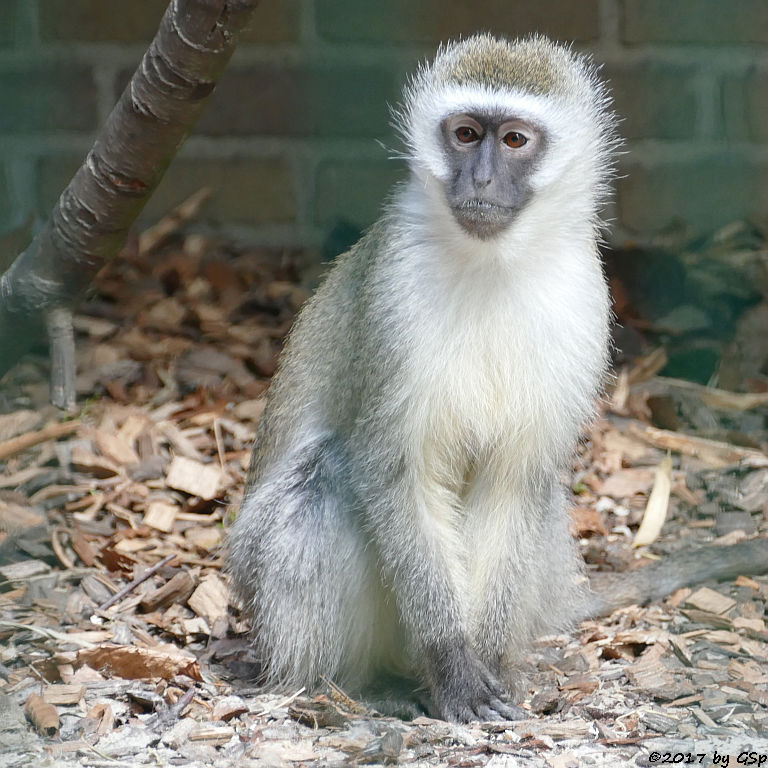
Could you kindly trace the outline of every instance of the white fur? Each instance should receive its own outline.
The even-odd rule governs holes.
[[[544,97],[513,90],[498,90],[472,85],[454,85],[422,94],[409,112],[408,143],[416,150],[413,156],[412,168],[419,176],[430,175],[441,181],[447,180],[448,172],[440,124],[447,116],[469,112],[500,112],[545,128],[551,145],[547,162],[540,167],[531,181],[535,190],[544,188],[560,177],[567,166],[581,159],[583,165],[592,165],[595,153],[584,149],[594,147],[600,136],[599,128],[588,114],[574,113],[567,103],[552,96]],[[592,167],[590,176],[595,175]]]
[[[435,83],[428,68],[417,75],[398,119],[410,151],[411,180],[397,191],[384,217],[354,249],[339,260],[294,327],[265,411],[243,506],[231,538],[231,568],[236,589],[253,615],[268,682],[312,686],[321,674],[342,681],[364,682],[380,668],[419,675],[431,688],[438,714],[465,719],[487,713],[483,676],[502,674],[535,634],[567,624],[582,593],[575,582],[580,572],[559,482],[584,422],[591,417],[606,365],[609,300],[597,253],[598,209],[610,171],[611,119],[605,111],[603,91],[583,61],[541,39],[530,44],[531,56],[552,56],[558,92],[542,97],[522,90]],[[488,109],[537,124],[545,137],[542,156],[529,181],[533,195],[505,232],[485,241],[467,234],[455,220],[443,194],[448,173],[439,124],[450,114]],[[479,37],[471,44],[493,50],[500,42]]]
[[[408,113],[413,177],[394,201],[404,238],[392,246],[402,248],[410,277],[402,331],[429,328],[430,332],[405,341],[412,351],[410,421],[422,428],[413,435],[412,460],[425,494],[420,506],[424,529],[437,540],[463,604],[465,631],[477,637],[477,611],[498,564],[499,541],[506,541],[525,563],[531,517],[529,481],[533,473],[557,474],[569,458],[584,422],[591,418],[606,366],[608,295],[596,247],[599,223],[596,214],[608,168],[604,129],[587,102],[580,110],[556,98],[465,85],[423,92]],[[487,241],[467,234],[455,221],[442,193],[448,174],[440,123],[451,114],[486,110],[530,121],[546,131],[545,156],[531,179],[533,198],[507,232]]]

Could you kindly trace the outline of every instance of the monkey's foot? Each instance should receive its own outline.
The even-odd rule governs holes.
[[[459,652],[462,658],[458,658],[457,652],[451,652],[453,657],[449,663],[440,663],[439,673],[431,686],[435,715],[445,720],[462,722],[475,721],[519,720],[528,718],[525,711],[510,702],[508,693],[497,678],[478,660],[468,653]]]

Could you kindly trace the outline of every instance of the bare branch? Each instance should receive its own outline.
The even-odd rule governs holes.
[[[45,334],[47,312],[56,307],[73,308],[81,299],[96,273],[119,252],[132,225],[197,120],[235,48],[238,35],[255,8],[256,0],[172,0],[152,44],[99,134],[91,151],[55,206],[47,225],[0,278],[0,377]]]

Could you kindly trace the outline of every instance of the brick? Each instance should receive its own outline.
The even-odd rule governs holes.
[[[694,135],[697,112],[697,102],[694,85],[695,69],[691,67],[677,67],[647,61],[636,64],[607,66],[603,73],[608,80],[615,100],[615,108],[619,116],[624,119],[619,129],[622,136],[629,139],[654,138],[685,138]]]
[[[153,221],[163,216],[189,196],[204,186],[213,187],[214,194],[205,207],[201,217],[209,222],[255,226],[272,223],[288,223],[295,220],[297,209],[294,184],[289,165],[283,157],[202,159],[182,155],[173,162],[142,214],[142,221]],[[58,157],[43,158],[38,165],[38,197],[40,214],[46,216],[62,191],[82,162],[82,158]]]
[[[722,151],[696,161],[673,161],[649,163],[645,165],[629,162],[622,168],[617,191],[618,218],[623,226],[633,232],[648,234],[682,222],[698,233],[709,233],[732,221],[747,217],[757,222],[768,222],[768,165],[759,165],[743,155]]]
[[[301,8],[299,0],[260,0],[249,24],[241,36],[241,43],[248,43],[269,44],[298,42],[300,38],[300,18]]]
[[[0,104],[4,105],[0,112],[0,133],[19,133],[56,130],[93,130],[97,124],[96,90],[91,72],[88,68],[52,61],[49,66],[30,68],[10,66],[0,69]]]
[[[331,137],[380,136],[386,133],[389,120],[387,102],[397,101],[399,90],[394,73],[380,67],[369,65],[349,66],[345,65],[304,63],[296,66],[271,64],[231,69],[224,74],[197,128],[198,133],[213,135],[327,136]]]
[[[125,43],[148,42],[154,38],[169,0],[142,0],[138,2],[117,4],[100,0],[40,0],[39,12],[40,36],[46,42],[120,42]],[[244,42],[266,44],[298,42],[300,34],[300,9],[299,0],[260,0],[250,24],[241,37]],[[0,12],[0,22],[3,18],[3,8]]]
[[[768,4],[763,0],[666,0],[623,0],[621,30],[622,40],[630,44],[661,42],[670,43],[768,43]]]
[[[48,42],[80,41],[85,42],[150,42],[154,37],[170,0],[142,0],[130,3],[115,3],[102,0],[39,0],[39,26],[42,40]]]
[[[384,44],[435,44],[446,39],[471,34],[482,28],[512,37],[538,32],[562,39],[584,41],[597,39],[600,33],[599,0],[581,0],[577,3],[567,0],[545,0],[511,3],[507,0],[419,0],[390,0],[390,2],[362,3],[349,0],[324,0],[316,5],[317,25],[320,35],[331,41]]]
[[[379,217],[383,202],[395,183],[407,176],[404,164],[392,160],[370,161],[327,161],[320,164],[316,175],[315,214],[316,222],[323,225],[332,224],[342,220],[363,229],[369,225]]]
[[[0,5],[0,48],[10,47],[14,41],[16,26],[18,22],[18,10],[16,0],[7,0]]]
[[[12,225],[16,214],[19,212],[15,210],[8,173],[4,164],[0,163],[0,241],[2,238],[2,234],[8,230]],[[4,271],[2,261],[3,254],[0,252],[0,271]]]
[[[729,77],[724,80],[722,90],[723,110],[726,138],[732,140],[742,140],[762,142],[768,142],[768,71],[752,70],[750,73]]]
[[[80,156],[70,155],[45,157],[39,160],[36,167],[36,183],[37,213],[42,217],[47,219],[53,206],[66,186],[72,178],[84,160],[87,150]]]
[[[273,223],[288,223],[295,220],[297,212],[295,186],[290,166],[285,157],[234,157],[218,160],[179,157],[170,168],[150,201],[144,216],[153,219],[158,218],[203,186],[213,186],[214,195],[204,209],[203,217],[210,221],[251,226]]]

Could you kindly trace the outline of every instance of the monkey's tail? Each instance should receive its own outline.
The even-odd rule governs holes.
[[[589,579],[592,592],[587,610],[581,618],[592,618],[607,615],[621,607],[632,604],[644,604],[660,600],[681,587],[694,585],[707,580],[729,580],[741,575],[756,575],[768,572],[768,538],[760,538],[728,546],[710,546],[668,556],[663,562],[622,574],[599,574]]]

